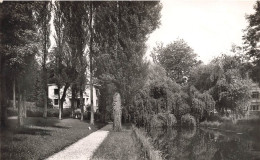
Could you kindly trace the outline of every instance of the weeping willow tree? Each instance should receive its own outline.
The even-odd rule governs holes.
[[[169,126],[177,124],[181,125],[181,120],[182,116],[189,113],[192,117],[194,116],[197,122],[208,115],[213,110],[215,106],[215,102],[213,98],[208,91],[200,92],[193,86],[186,85],[179,85],[173,80],[168,77],[165,70],[159,65],[151,65],[148,71],[149,73],[147,77],[145,85],[139,89],[134,96],[134,98],[132,101],[132,105],[134,112],[134,118],[133,122],[137,125],[146,127],[159,126]]]
[[[206,91],[202,93],[201,93],[193,86],[191,86],[190,89],[191,108],[192,113],[195,117],[197,122],[198,123],[200,119],[201,119],[206,115],[207,115],[213,110],[215,106],[215,102],[212,96]]]
[[[176,124],[176,117],[182,117],[177,115],[182,115],[191,110],[188,105],[183,105],[187,103],[185,99],[186,94],[182,92],[182,87],[166,75],[166,71],[159,65],[151,65],[148,70],[149,73],[146,79],[145,85],[136,92],[132,101],[132,105],[134,112],[134,118],[133,120],[136,125],[141,126],[147,127],[160,126],[171,126]]]

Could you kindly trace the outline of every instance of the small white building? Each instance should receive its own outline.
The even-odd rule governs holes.
[[[51,99],[52,103],[54,108],[59,108],[58,99],[58,92],[59,94],[58,88],[56,84],[48,84],[48,98]],[[88,105],[90,105],[90,86],[88,85],[86,85],[85,90],[83,94],[84,107],[84,111],[86,111]],[[71,92],[71,88],[69,87],[67,90],[65,100],[63,104],[63,108],[71,108],[72,96]],[[98,108],[98,99],[99,91],[94,85],[93,90],[93,100],[94,112],[96,112]],[[75,98],[75,109],[80,108],[80,97],[78,93]],[[60,99],[63,93],[64,85],[60,90]]]

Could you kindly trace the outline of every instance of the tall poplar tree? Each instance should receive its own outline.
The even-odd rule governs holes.
[[[94,22],[95,34],[94,42],[96,47],[95,50],[95,65],[97,69],[94,74],[102,80],[102,82],[106,84],[113,83],[116,88],[115,92],[109,94],[120,94],[122,105],[121,103],[122,110],[126,110],[128,96],[132,96],[128,90],[132,90],[133,80],[135,80],[142,76],[140,73],[143,63],[143,56],[145,53],[145,43],[149,34],[159,26],[160,11],[161,7],[159,2],[119,2],[97,2],[95,6],[96,9]],[[133,71],[139,71],[140,71],[136,73]]]
[[[77,94],[76,91],[80,91],[80,103],[82,115],[82,121],[83,119],[83,110],[84,104],[83,97],[83,93],[85,89],[86,73],[86,60],[84,57],[84,52],[88,37],[88,2],[55,2],[55,18],[54,22],[56,33],[56,41],[57,45],[54,54],[57,60],[53,63],[57,63],[56,65],[57,71],[55,75],[55,80],[60,90],[63,85],[64,87],[60,98],[59,105],[59,117],[61,120],[62,116],[63,104],[65,100],[67,90],[71,85],[72,89],[72,108],[74,112],[75,99]]]
[[[46,64],[47,64],[48,54],[48,49],[50,45],[49,34],[50,36],[50,27],[49,23],[51,16],[51,11],[52,3],[49,1],[45,1],[47,2],[35,2],[35,5],[37,5],[37,9],[35,13],[36,15],[38,28],[39,34],[40,43],[41,47],[40,48],[41,52],[41,56],[42,76],[42,83],[44,93],[43,96],[44,109],[43,112],[43,117],[47,118],[48,96],[48,76]]]

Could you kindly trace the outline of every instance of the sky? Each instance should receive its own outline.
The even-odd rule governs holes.
[[[248,25],[245,15],[254,13],[253,7],[256,1],[254,0],[162,0],[161,2],[163,6],[161,13],[161,26],[151,34],[147,42],[147,54],[148,60],[151,50],[156,46],[156,42],[162,42],[166,45],[176,40],[177,38],[185,40],[198,56],[197,58],[207,64],[215,57],[223,53],[229,53],[232,44],[241,45],[243,41],[242,39],[243,31]]]

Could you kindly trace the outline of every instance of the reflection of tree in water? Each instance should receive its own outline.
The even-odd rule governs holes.
[[[204,160],[208,160],[212,159],[217,150],[216,145],[215,147],[214,137],[210,137],[206,132],[198,131],[197,134],[196,139],[195,137],[193,143],[192,156],[191,154],[192,159]]]
[[[215,131],[210,131],[198,129],[194,128],[195,129],[185,129],[169,129],[165,130],[161,129],[151,130],[150,134],[154,143],[154,147],[162,152],[163,156],[167,159],[184,159],[207,160],[220,160],[224,159],[239,160],[246,160],[253,159],[256,157],[251,156],[249,151],[252,149],[252,141],[243,141],[237,136],[223,135],[222,133]]]
[[[194,127],[192,128],[181,128],[178,130],[178,134],[176,140],[177,151],[175,155],[172,154],[170,159],[174,159],[172,157],[178,159],[190,159],[190,156],[192,148],[192,144],[194,137],[196,134],[196,128]]]
[[[192,127],[190,128],[181,128],[181,137],[186,138],[184,139],[189,139],[193,138],[196,134],[197,127],[196,129],[196,127]]]
[[[189,159],[189,155],[191,150],[190,148],[191,144],[191,140],[196,134],[196,128],[190,129],[183,129],[169,128],[166,130],[158,130],[160,129],[151,130],[150,134],[152,138],[154,145],[154,147],[162,152],[164,157],[167,159],[175,159],[173,158],[181,159],[185,159],[185,158]]]

